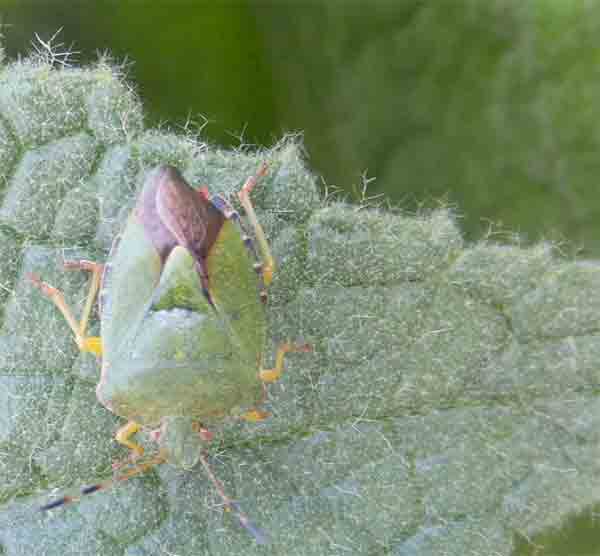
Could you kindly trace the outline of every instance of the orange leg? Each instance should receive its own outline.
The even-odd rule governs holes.
[[[268,412],[260,409],[257,407],[241,415],[241,419],[247,422],[259,422],[265,420],[272,415]],[[267,389],[265,383],[263,383],[263,397],[259,405],[264,404],[267,399]]]
[[[279,347],[276,354],[276,360],[275,367],[271,369],[262,369],[259,374],[260,378],[264,384],[274,382],[280,378],[283,370],[285,355],[292,352],[308,352],[312,351],[312,347],[307,344],[298,345],[289,343],[282,343]],[[260,409],[256,408],[242,415],[243,419],[249,422],[258,422],[270,417],[269,413]],[[266,397],[266,388],[265,390],[265,399]]]
[[[139,444],[130,439],[131,437],[138,432],[141,428],[139,424],[133,421],[130,421],[119,429],[114,437],[118,442],[131,450],[131,457],[133,461],[144,454],[144,448]]]
[[[98,356],[102,353],[101,339],[98,337],[90,337],[86,336],[86,331],[89,320],[95,299],[100,286],[103,265],[87,261],[78,261],[76,262],[65,262],[65,268],[70,269],[82,269],[92,272],[92,280],[80,322],[77,322],[71,310],[67,304],[61,291],[43,281],[36,275],[30,274],[28,278],[40,291],[54,303],[61,312],[73,332],[75,341],[81,351],[91,352]]]
[[[260,371],[260,377],[262,381],[268,383],[277,381],[281,376],[283,369],[285,354],[293,352],[308,352],[312,351],[312,347],[307,344],[298,345],[289,343],[284,343],[279,346],[276,355],[276,363],[274,368],[270,369],[264,369]]]

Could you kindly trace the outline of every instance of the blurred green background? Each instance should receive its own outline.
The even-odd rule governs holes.
[[[150,125],[166,122],[183,125],[189,117],[206,126],[201,131],[208,140],[224,145],[238,145],[242,135],[245,143],[270,144],[284,132],[303,130],[311,164],[329,186],[342,187],[358,199],[365,176],[372,179],[367,194],[382,193],[409,210],[443,201],[455,206],[468,237],[479,237],[491,228],[519,232],[526,242],[541,238],[568,239],[568,250],[581,250],[586,257],[600,254],[598,177],[600,173],[600,31],[600,2],[553,0],[404,0],[156,1],[152,2],[52,0],[33,2],[0,0],[0,13],[9,57],[30,50],[34,32],[46,40],[62,27],[56,40],[75,50],[79,63],[95,59],[96,52],[109,50],[118,60],[131,60],[129,74],[144,100]]]

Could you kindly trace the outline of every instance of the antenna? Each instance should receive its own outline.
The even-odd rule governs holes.
[[[59,499],[50,502],[40,507],[39,511],[46,511],[57,508],[64,505],[79,501],[82,497],[102,490],[106,490],[121,482],[131,479],[131,478],[144,473],[156,465],[160,465],[168,460],[164,455],[159,455],[143,462],[134,464],[132,468],[109,480],[81,488],[77,496],[66,495]],[[205,453],[201,453],[199,458],[209,478],[223,502],[227,511],[232,512],[237,518],[241,526],[249,532],[254,538],[258,544],[263,545],[268,544],[268,540],[267,536],[260,528],[250,521],[248,517],[241,509],[238,503],[233,500],[226,495],[222,484],[215,476],[209,464]]]
[[[75,502],[79,501],[82,496],[91,494],[99,491],[108,489],[120,482],[128,480],[133,477],[138,475],[144,473],[156,465],[163,464],[166,460],[165,456],[159,455],[144,462],[135,464],[134,467],[109,480],[81,488],[79,495],[72,496],[66,495],[59,499],[44,505],[39,508],[40,511],[45,511]]]
[[[266,535],[263,531],[250,521],[246,514],[241,509],[239,505],[225,494],[224,488],[221,482],[215,476],[209,464],[205,453],[200,453],[200,460],[208,476],[222,500],[227,510],[235,514],[239,521],[242,527],[248,531],[253,536],[257,543],[263,545],[268,544],[268,540]]]

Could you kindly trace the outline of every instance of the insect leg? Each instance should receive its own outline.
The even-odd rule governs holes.
[[[97,355],[101,355],[101,342],[99,337],[86,337],[80,332],[81,326],[76,320],[71,310],[67,304],[61,291],[47,283],[42,281],[39,277],[34,274],[29,274],[28,278],[32,283],[36,287],[47,297],[52,301],[61,312],[73,332],[75,341],[81,351],[86,351],[91,352]]]
[[[270,417],[271,415],[269,412],[258,409],[254,409],[247,412],[240,417],[247,422],[259,422],[264,420]]]
[[[264,420],[270,417],[272,414],[257,407],[241,415],[242,419],[247,422],[259,422]],[[268,391],[267,393],[266,383],[263,382],[262,387],[263,391],[263,395],[262,400],[259,405],[261,405],[265,403],[268,397]]]
[[[92,279],[88,293],[85,306],[82,315],[79,326],[79,332],[82,337],[85,337],[85,333],[92,310],[95,299],[100,287],[101,279],[104,265],[85,260],[78,261],[65,261],[64,264],[65,269],[77,269],[86,270],[92,272]]]
[[[276,354],[276,363],[274,368],[270,369],[262,369],[259,374],[261,380],[266,383],[277,381],[281,376],[283,369],[285,354],[292,352],[308,352],[312,351],[312,347],[307,344],[302,344],[300,345],[288,343],[283,343],[278,348]]]
[[[285,356],[289,352],[308,352],[312,351],[312,347],[307,344],[301,344],[283,343],[278,348],[276,354],[276,363],[274,368],[270,369],[260,369],[259,376],[262,381],[265,389],[265,399],[266,397],[266,388],[264,384],[277,381],[282,374]],[[242,415],[242,419],[249,422],[259,422],[269,417],[269,413],[260,409],[255,408]]]
[[[129,448],[133,453],[131,454],[134,459],[142,456],[144,452],[144,448],[140,445],[131,440],[131,436],[137,433],[141,428],[139,424],[133,421],[130,421],[119,429],[114,438],[121,444]]]
[[[273,275],[275,271],[275,262],[263,229],[258,220],[249,196],[252,190],[258,183],[259,179],[265,175],[267,171],[267,164],[263,163],[256,174],[248,178],[238,194],[241,203],[246,213],[247,218],[253,229],[258,243],[263,261],[263,266],[262,270],[264,283],[268,287],[272,280]]]

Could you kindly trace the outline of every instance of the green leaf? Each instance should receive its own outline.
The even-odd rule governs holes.
[[[268,150],[254,152],[208,149],[197,138],[141,128],[141,106],[118,76],[103,62],[96,67],[57,69],[42,61],[28,59],[3,67],[0,79],[0,174],[6,184],[0,204],[0,273],[3,307],[0,337],[0,544],[4,555],[122,554],[126,556],[224,554],[511,554],[518,536],[529,538],[545,528],[559,527],[570,515],[598,503],[598,345],[600,265],[562,261],[549,246],[496,245],[486,241],[465,246],[452,214],[446,210],[410,216],[394,210],[354,206],[322,199],[303,159],[300,141],[290,137]],[[271,340],[265,348],[267,366],[278,342],[290,338],[310,342],[315,352],[290,354],[283,379],[269,388],[270,419],[258,424],[224,422],[211,448],[212,465],[227,491],[268,535],[272,545],[262,549],[225,511],[201,468],[186,472],[168,465],[45,514],[36,510],[47,501],[111,476],[111,463],[126,456],[112,438],[121,421],[95,400],[94,389],[100,368],[90,355],[79,354],[60,313],[27,280],[32,272],[61,289],[76,312],[82,310],[87,278],[83,272],[62,271],[62,260],[85,257],[102,261],[147,172],[158,163],[176,163],[189,181],[230,197],[264,160],[271,170],[257,191],[257,205],[279,264],[268,307]]]

